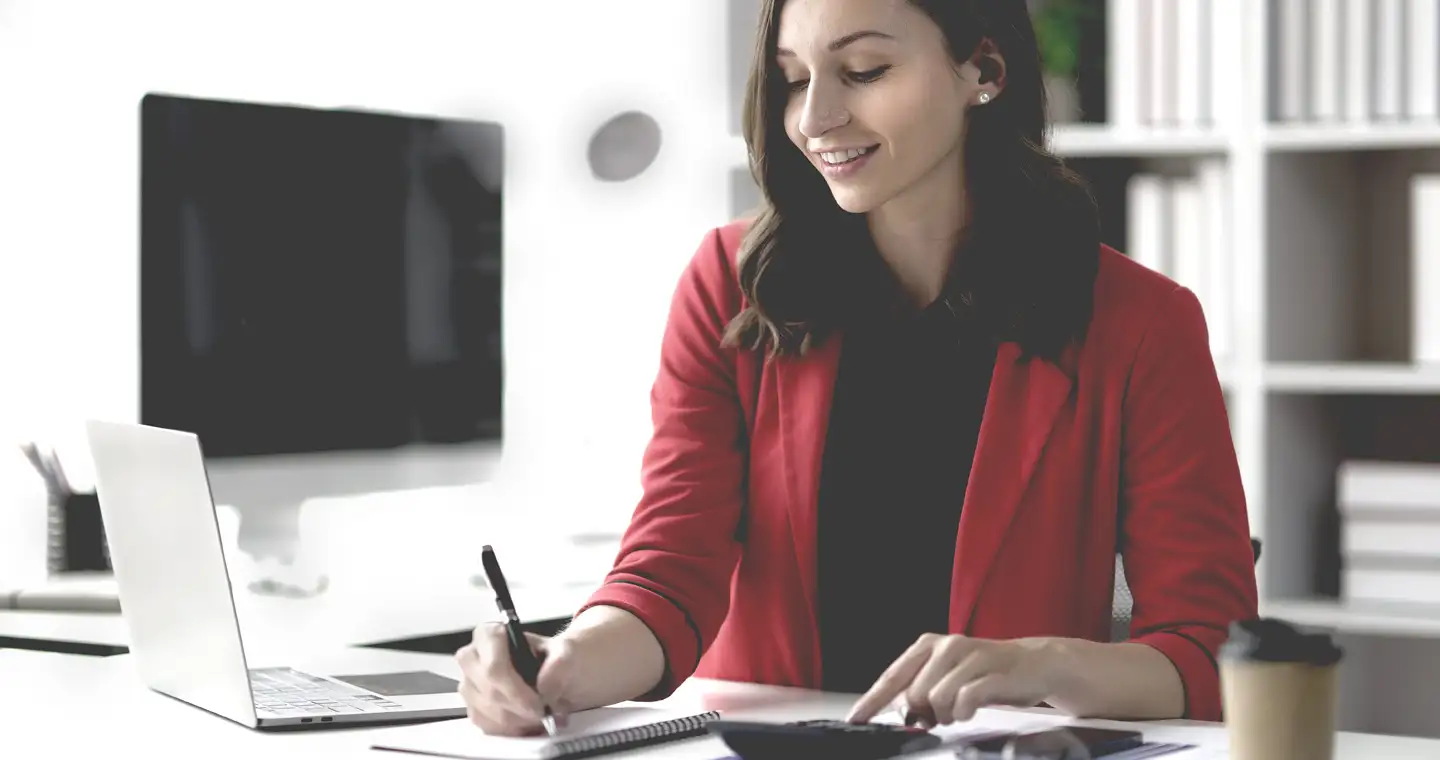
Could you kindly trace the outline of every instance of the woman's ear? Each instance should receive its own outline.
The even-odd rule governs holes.
[[[976,85],[975,99],[977,103],[990,102],[1004,90],[1006,69],[1003,57],[991,39],[984,38],[967,64],[975,70],[974,81]]]

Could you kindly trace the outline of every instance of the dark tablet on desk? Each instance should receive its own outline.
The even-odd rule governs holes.
[[[1008,747],[1017,760],[1094,760],[1143,746],[1143,735],[1138,731],[1123,729],[1111,729],[1083,726],[1058,726],[1050,729],[1019,733],[1006,733],[964,742],[956,755],[963,760],[995,760],[1004,757]]]

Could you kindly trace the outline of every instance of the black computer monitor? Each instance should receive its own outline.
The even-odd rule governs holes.
[[[503,367],[501,333],[503,130],[492,123],[150,94],[141,105],[140,418],[143,423],[197,432],[209,457],[381,450],[413,445],[500,441]]]

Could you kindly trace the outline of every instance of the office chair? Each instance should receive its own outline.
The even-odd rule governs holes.
[[[1115,588],[1112,607],[1112,625],[1111,640],[1115,642],[1129,640],[1133,608],[1133,597],[1125,579],[1122,556],[1117,551],[1115,571]],[[1262,548],[1262,539],[1252,536],[1250,540],[1253,559],[1258,564]]]

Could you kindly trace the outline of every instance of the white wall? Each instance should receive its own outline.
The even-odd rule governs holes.
[[[683,0],[283,0],[5,0],[0,7],[0,431],[70,435],[85,416],[135,418],[137,402],[138,101],[145,91],[321,106],[343,106],[499,120],[507,127],[508,168],[505,208],[506,473],[516,480],[569,489],[596,475],[627,489],[636,481],[639,450],[649,429],[648,398],[663,319],[675,278],[707,229],[726,220],[724,4]],[[654,113],[665,131],[661,157],[647,174],[627,185],[603,185],[590,179],[584,156],[589,132],[610,115],[634,107]]]

